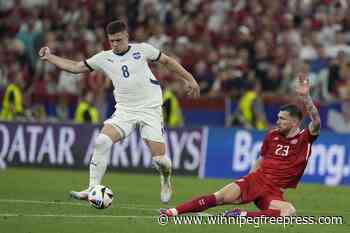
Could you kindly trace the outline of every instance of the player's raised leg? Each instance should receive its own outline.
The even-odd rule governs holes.
[[[89,187],[86,189],[79,192],[77,191],[71,191],[70,194],[73,198],[83,200],[87,200],[88,194],[89,189],[97,185],[101,184],[102,179],[106,171],[107,165],[107,161],[111,148],[113,144],[121,139],[121,135],[116,128],[109,124],[105,124],[101,131],[101,133],[96,137],[93,155],[91,160],[89,168],[90,172],[89,176]]]
[[[165,214],[168,216],[175,216],[181,214],[197,212],[200,212],[205,210],[219,205],[232,204],[236,204],[240,203],[240,187],[234,182],[227,185],[218,191],[213,194],[201,196],[195,198],[189,201],[183,203],[173,208],[161,210],[161,214]]]
[[[149,148],[151,152],[152,156],[152,163],[155,168],[159,171],[160,175],[161,191],[160,196],[161,202],[165,203],[169,202],[170,199],[172,195],[171,179],[172,165],[171,160],[165,155],[166,153],[165,144],[162,142],[150,141],[152,140],[145,139],[145,141]]]

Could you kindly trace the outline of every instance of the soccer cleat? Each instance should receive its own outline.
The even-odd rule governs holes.
[[[226,211],[224,214],[225,217],[237,217],[241,215],[241,210],[238,208],[236,208],[230,211]]]
[[[70,196],[75,199],[80,200],[86,200],[87,202],[88,198],[89,190],[87,189],[79,192],[77,191],[70,191]]]
[[[162,203],[168,203],[170,200],[172,195],[172,191],[170,179],[170,174],[169,174],[166,176],[165,177],[162,173],[160,176],[161,184],[161,186],[160,199]]]
[[[160,185],[161,183],[160,192],[160,199],[162,203],[168,203],[171,198],[172,194],[172,189],[170,180],[171,178],[171,162],[168,158],[160,156],[155,156],[157,157],[152,158],[152,165],[159,171],[160,175]]]

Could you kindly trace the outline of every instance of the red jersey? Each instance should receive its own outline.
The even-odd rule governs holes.
[[[311,146],[318,136],[319,135],[311,135],[309,129],[303,129],[298,134],[291,138],[287,138],[276,130],[269,131],[266,135],[261,150],[261,154],[262,158],[259,169],[257,171],[261,174],[265,181],[281,188],[296,188],[297,185],[307,165],[308,159],[311,153]]]

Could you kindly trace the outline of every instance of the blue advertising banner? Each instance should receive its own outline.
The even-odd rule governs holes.
[[[230,178],[234,179],[246,175],[259,156],[261,146],[264,133],[258,132],[253,132],[241,129],[210,128],[208,134],[208,141],[206,153],[203,154],[200,170],[200,176],[204,178]],[[322,132],[319,138],[317,139],[312,148],[312,152],[301,182],[306,182],[319,183],[327,185],[350,185],[350,134],[336,134],[329,132]]]
[[[265,133],[248,131],[243,129],[211,128],[204,127],[196,129],[168,130],[165,138],[168,155],[172,158],[174,174],[200,175],[201,177],[234,179],[246,175],[259,156],[262,140]],[[0,122],[0,169],[10,166],[51,167],[74,168],[87,168],[93,151],[94,139],[99,132],[100,125],[51,124],[29,123],[18,123]],[[336,134],[329,132],[322,132],[320,137],[314,143],[308,165],[301,181],[331,185],[350,185],[350,134]],[[114,145],[108,159],[110,170],[123,171],[152,172],[151,165],[151,157],[148,149],[136,132],[126,139]]]

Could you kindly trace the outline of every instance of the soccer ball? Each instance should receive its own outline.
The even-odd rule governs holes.
[[[102,185],[98,185],[96,186],[90,190],[88,197],[88,202],[89,200],[90,205],[98,209],[102,209],[107,208],[112,204],[113,198],[113,192],[107,187]]]

